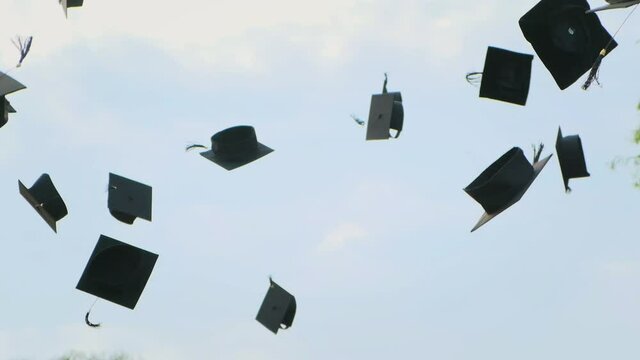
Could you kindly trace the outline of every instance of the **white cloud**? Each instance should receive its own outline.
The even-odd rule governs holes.
[[[620,260],[618,261],[612,261],[608,262],[603,265],[603,270],[606,275],[617,278],[622,277],[632,277],[640,275],[640,263],[636,261],[628,261]]]
[[[367,236],[367,233],[365,229],[359,225],[354,223],[343,223],[330,231],[318,246],[318,250],[322,252],[337,251],[342,249],[349,243],[363,238]]]
[[[283,46],[290,46],[321,62],[339,65],[353,57],[358,44],[369,43],[378,48],[408,48],[429,61],[443,62],[460,55],[469,39],[479,29],[508,10],[506,6],[499,7],[496,0],[456,2],[445,2],[409,0],[398,3],[370,0],[329,0],[321,2],[301,2],[293,0],[256,1],[252,0],[229,1],[193,0],[187,4],[146,0],[130,1],[121,0],[86,2],[82,8],[74,8],[69,11],[69,18],[65,19],[56,1],[13,0],[4,9],[5,13],[15,14],[0,24],[0,32],[6,34],[34,34],[35,38],[32,53],[34,58],[46,59],[47,55],[79,41],[93,43],[97,48],[101,45],[97,39],[126,37],[143,39],[173,54],[177,59],[197,65],[205,64],[232,68],[244,71],[263,71],[261,57],[275,57],[268,51],[276,52]],[[15,53],[8,42],[0,44],[3,64],[12,63]]]

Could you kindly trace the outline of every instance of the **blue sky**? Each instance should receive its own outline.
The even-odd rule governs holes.
[[[0,25],[0,62],[9,69],[18,57],[9,39],[16,34],[35,36],[31,54],[12,76],[29,87],[8,97],[18,111],[0,131],[1,191],[4,249],[0,254],[0,304],[0,359],[50,359],[69,350],[100,353],[123,351],[142,359],[406,359],[495,360],[638,358],[640,253],[635,224],[640,192],[632,187],[633,167],[610,170],[607,164],[617,156],[634,156],[633,131],[638,122],[639,75],[632,67],[639,54],[638,15],[633,16],[617,37],[619,45],[602,63],[601,86],[583,92],[577,84],[561,92],[536,55],[530,94],[526,108],[481,98],[464,79],[465,72],[482,70],[487,45],[533,54],[516,22],[536,1],[425,1],[329,0],[321,2],[192,0],[188,5],[165,1],[88,0],[65,17],[56,1],[1,0],[4,15]],[[573,193],[566,195],[555,155],[521,201],[474,233],[469,232],[483,211],[462,189],[510,147],[520,146],[531,160],[531,143],[545,142],[545,155],[553,151],[558,125],[565,135],[580,134],[591,178],[572,180]],[[104,324],[99,330],[88,328],[82,319],[94,297],[74,289],[100,233],[161,255],[135,311],[99,300],[91,318]],[[191,143],[208,143],[211,134],[240,123],[255,126],[259,140],[276,151],[257,161],[230,173],[183,147]],[[371,94],[380,92],[384,72],[389,72],[389,90],[402,92],[405,111],[405,130],[397,141],[364,142],[365,131],[349,115],[367,116]],[[130,227],[112,218],[106,206],[109,171],[153,186],[153,222],[138,220]],[[17,179],[31,185],[44,172],[49,173],[70,210],[54,234],[17,192]],[[268,286],[268,275],[297,297],[298,312],[292,328],[275,336],[253,320]],[[602,23],[613,33],[629,10],[601,13]]]

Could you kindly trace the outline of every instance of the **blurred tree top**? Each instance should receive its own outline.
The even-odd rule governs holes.
[[[633,187],[640,189],[640,154],[636,155],[627,157],[617,157],[610,162],[610,167],[613,171],[618,165],[628,165],[631,161],[633,164],[635,169],[636,169],[633,175],[634,179]],[[636,145],[640,145],[640,124],[634,131],[633,137],[633,141]],[[640,101],[637,106],[637,110],[640,111]]]
[[[75,351],[71,351],[59,357],[55,358],[55,360],[135,360],[127,354],[122,353],[118,353],[109,355],[101,354],[87,354],[80,352]]]

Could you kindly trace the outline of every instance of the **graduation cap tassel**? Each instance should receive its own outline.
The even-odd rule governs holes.
[[[22,63],[26,57],[30,49],[32,43],[33,37],[31,36],[24,38],[20,36],[16,36],[15,41],[13,38],[12,41],[14,45],[20,52],[20,56],[19,61],[16,66],[16,67],[20,67]]]
[[[11,40],[14,45],[20,52],[20,57],[18,63],[13,67],[2,72],[4,73],[0,75],[0,79],[1,79],[9,75],[10,72],[17,68],[19,68],[27,55],[30,49],[32,41],[32,36],[25,38],[20,37],[22,36],[16,36],[16,38]]]
[[[388,92],[387,89],[387,85],[388,79],[386,71],[384,74],[385,80],[384,80],[382,93],[385,94]]]
[[[599,86],[600,84],[598,78],[599,74],[599,70],[602,60],[607,53],[606,49],[602,49],[600,52],[593,65],[587,79],[583,85],[582,86],[582,90],[587,90],[591,85],[594,80]]]
[[[185,151],[189,151],[195,148],[200,148],[207,149],[209,148],[205,146],[200,144],[193,144],[186,146]]]
[[[481,81],[481,80],[483,73],[484,72],[468,72],[465,77],[467,82],[472,85],[474,86],[478,86]]]
[[[101,323],[92,323],[89,319],[90,311],[88,311],[85,316],[85,323],[90,327],[96,328],[101,326]]]
[[[541,155],[542,151],[544,147],[544,144],[540,143],[538,147],[537,147],[534,145],[532,145],[534,152],[533,163],[534,163],[538,162]]]
[[[101,326],[101,323],[93,323],[89,320],[89,316],[92,310],[98,299],[97,296],[96,298],[88,311],[86,312],[85,317],[85,322],[89,327],[96,328]]]
[[[601,65],[602,60],[607,54],[607,50],[621,29],[635,11],[639,5],[635,5],[633,9],[627,16],[618,28],[607,44],[600,52],[598,56],[595,60],[591,70],[585,82],[582,86],[582,90],[587,90],[591,85],[594,80],[600,85],[598,79],[599,73],[599,69]]]
[[[358,125],[363,126],[365,125],[365,121],[362,120],[355,115],[353,114],[350,115],[351,117]]]

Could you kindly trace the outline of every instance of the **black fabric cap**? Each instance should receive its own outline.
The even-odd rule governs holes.
[[[10,105],[7,99],[3,96],[0,99],[1,112],[0,113],[0,128],[4,126],[8,121],[8,116],[10,112],[10,109],[13,109]]]
[[[77,289],[131,309],[134,309],[144,289],[156,263],[158,255],[111,238],[101,235],[90,257],[76,288]]]
[[[591,8],[586,0],[542,0],[520,19],[519,24],[525,38],[531,43],[537,54],[554,78],[560,89],[566,89],[592,68],[602,49],[606,48],[607,55],[618,45],[604,28],[595,13],[584,13]]]
[[[525,106],[529,91],[533,55],[519,53],[494,47],[488,47],[486,55],[479,96],[485,98],[489,98]]]
[[[560,127],[558,130],[556,145],[556,151],[558,158],[565,188],[565,192],[570,190],[568,185],[569,179],[573,178],[588,177],[591,175],[587,171],[585,158],[580,137],[577,135],[567,136],[563,137]]]
[[[12,107],[10,103],[6,98],[7,97],[4,96],[0,97],[0,107],[1,105],[0,114],[0,128],[4,126],[8,121],[10,112],[11,113],[16,113],[16,110]]]
[[[508,151],[486,169],[471,183],[463,190],[484,207],[485,213],[471,231],[474,231],[500,213],[512,205],[519,201],[534,180],[551,157],[551,155],[531,165],[524,155],[522,149],[515,147]]]
[[[19,192],[53,230],[55,232],[57,232],[56,223],[68,214],[67,208],[63,200],[54,185],[49,175],[45,173],[39,177],[32,187],[28,188],[20,181],[18,181],[19,188]]]
[[[110,173],[109,176],[108,207],[112,215],[117,219],[128,224],[132,224],[136,218],[142,218],[151,221],[152,217],[152,189],[150,186]]]
[[[391,137],[390,132],[391,128],[399,133],[395,137],[402,131],[404,118],[404,112],[402,102],[402,97],[400,92],[391,92],[387,93],[372,95],[367,128],[366,140],[386,140]]]
[[[252,126],[242,125],[225,129],[215,134],[211,138],[211,150],[200,153],[206,158],[227,170],[232,170],[254,161],[272,152],[272,149],[258,142],[255,130]]]
[[[16,113],[16,111],[11,105],[9,101],[5,99],[6,100],[5,105],[5,107],[8,113]]]
[[[262,304],[256,317],[256,320],[276,335],[279,329],[286,329],[292,326],[296,311],[296,304],[295,297],[282,288],[270,279],[270,285]]]
[[[65,16],[67,16],[67,8],[74,7],[79,7],[83,5],[83,1],[85,0],[59,0],[59,2],[61,5],[63,9]]]

